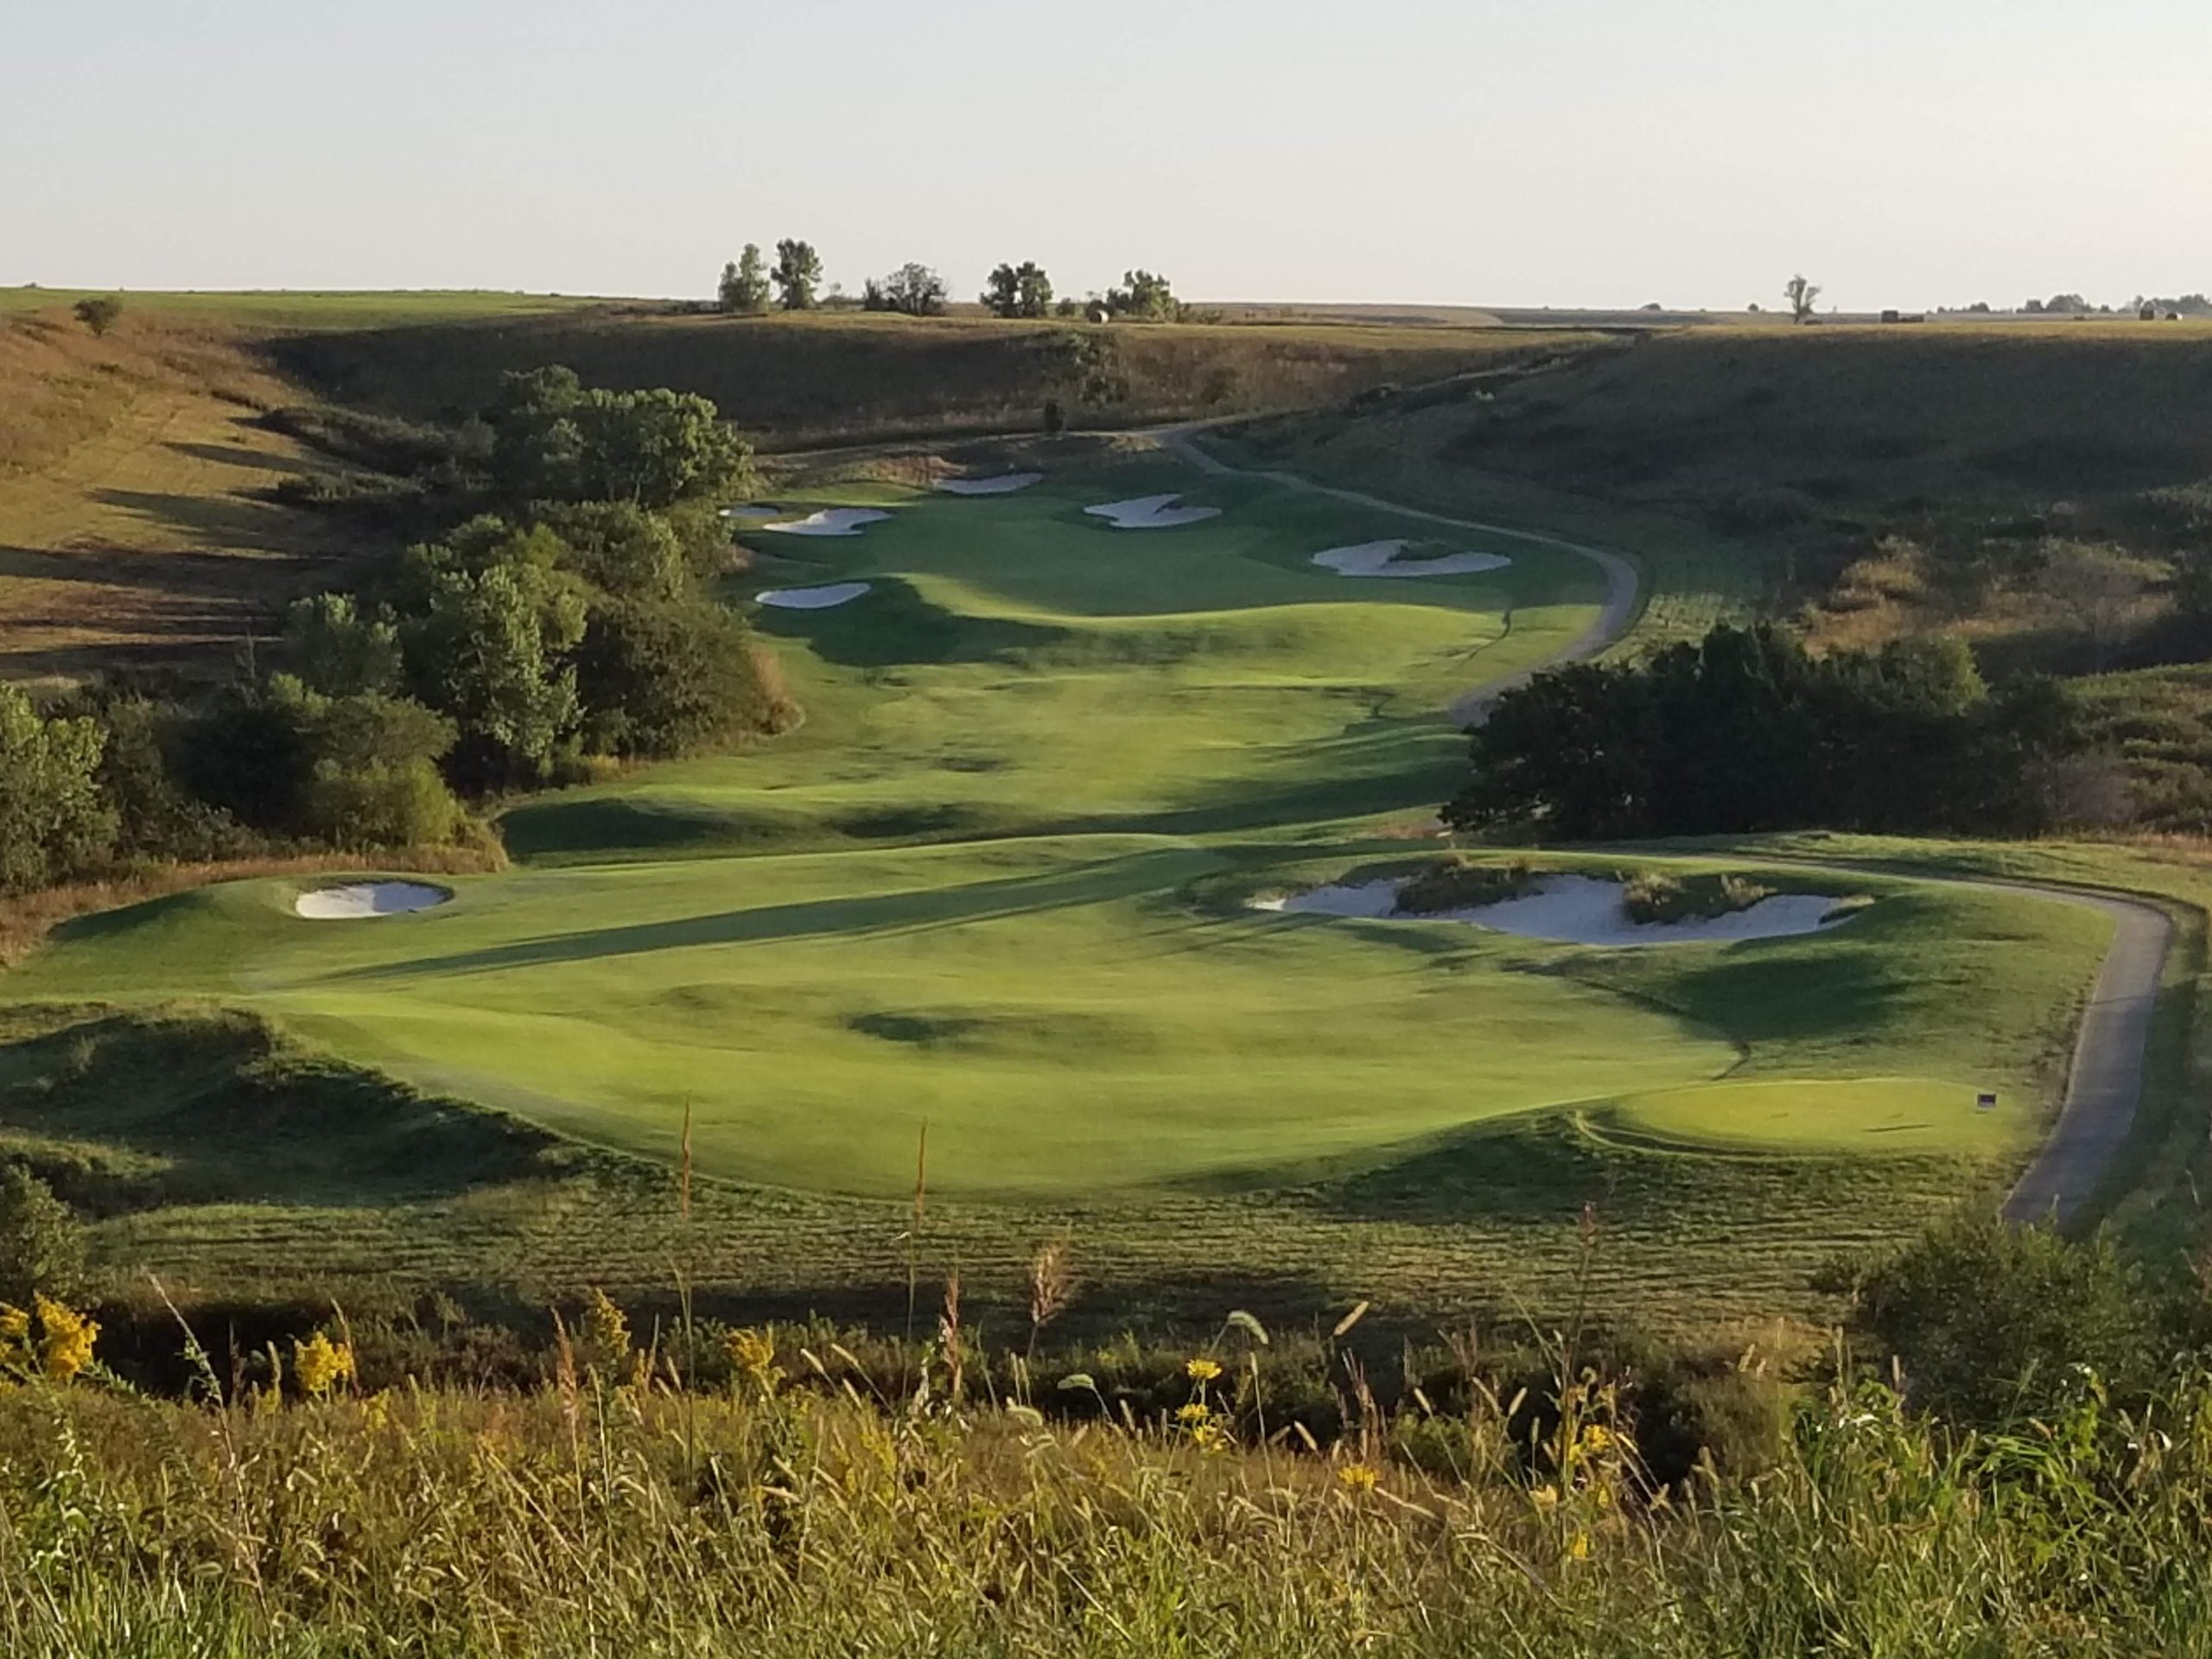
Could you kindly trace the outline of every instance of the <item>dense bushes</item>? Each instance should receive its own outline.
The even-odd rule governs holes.
[[[95,687],[48,711],[0,687],[0,892],[21,892],[139,862],[219,860],[309,846],[348,850],[435,847],[469,835],[467,799],[581,776],[590,756],[663,757],[786,722],[791,713],[745,626],[709,590],[732,551],[719,502],[747,480],[750,452],[702,397],[665,391],[595,391],[557,367],[512,376],[483,416],[450,429],[326,410],[279,411],[265,418],[359,471],[327,475],[311,492],[322,503],[416,530],[422,537],[369,571],[356,591],[322,592],[292,605],[273,671],[247,664],[230,684],[163,698],[118,686]]]
[[[1772,628],[1720,626],[1698,643],[1673,645],[1641,665],[1572,664],[1504,694],[1472,737],[1473,779],[1445,811],[1455,829],[1525,830],[1571,840],[1750,831],[1814,825],[1879,830],[2035,830],[2066,813],[2063,761],[2081,749],[2069,707],[2049,682],[2032,682],[1993,695],[1957,640],[1914,639],[1815,658],[1793,637]]]

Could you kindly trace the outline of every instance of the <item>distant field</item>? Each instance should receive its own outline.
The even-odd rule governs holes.
[[[626,305],[661,303],[480,290],[282,290],[148,291],[0,287],[0,315],[66,310],[79,299],[94,295],[118,294],[124,302],[125,315],[220,323],[251,329],[351,329],[441,320],[526,315],[608,304]]]

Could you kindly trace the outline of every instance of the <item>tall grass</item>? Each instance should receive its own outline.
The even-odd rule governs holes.
[[[1566,1374],[1526,1433],[1515,1402],[1477,1393],[1465,1412],[1357,1419],[1339,1445],[1310,1448],[1294,1432],[1257,1438],[1268,1371],[1256,1343],[1243,1364],[1193,1357],[1190,1403],[1176,1414],[1056,1427],[1020,1396],[959,1399],[947,1382],[957,1350],[940,1353],[935,1386],[882,1399],[849,1382],[831,1394],[795,1389],[757,1349],[718,1391],[688,1391],[667,1355],[614,1352],[603,1329],[572,1348],[553,1388],[531,1396],[402,1389],[185,1404],[37,1381],[0,1395],[0,1640],[11,1656],[663,1655],[1459,1656],[2202,1653],[2212,1629],[2212,1378],[2183,1374],[2143,1414],[2115,1414],[2086,1376],[2068,1411],[2004,1436],[1955,1433],[1911,1419],[1886,1387],[1841,1385],[1804,1408],[1778,1460],[1751,1480],[1703,1474],[1654,1492],[1602,1378]]]

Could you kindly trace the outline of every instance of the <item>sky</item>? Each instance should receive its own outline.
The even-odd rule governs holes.
[[[2070,289],[2104,302],[2212,289],[2212,27],[2199,0],[1887,0],[1814,9],[1726,0],[1198,0],[1135,10],[1052,0],[106,0],[94,10],[10,0],[0,36],[0,283],[132,288],[493,288],[569,293],[704,296],[744,242],[805,237],[847,289],[914,258],[969,296],[999,260],[1039,259],[1063,292],[1085,293],[1143,265],[1195,300],[1736,308],[1778,302],[1783,280],[1802,270],[1844,309],[1996,303]]]

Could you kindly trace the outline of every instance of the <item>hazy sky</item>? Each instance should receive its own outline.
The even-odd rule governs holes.
[[[488,287],[625,294],[703,294],[744,241],[807,236],[848,288],[912,257],[936,265],[964,297],[999,258],[1039,258],[1065,292],[1103,286],[1132,264],[1166,271],[1187,297],[1579,305],[1770,305],[1799,268],[1846,308],[2012,301],[2064,288],[2104,301],[2212,288],[2212,23],[2201,0],[1885,0],[1819,8],[1726,0],[1198,0],[1146,8],[1027,0],[107,0],[93,10],[6,0],[0,42],[0,283],[139,287]]]

